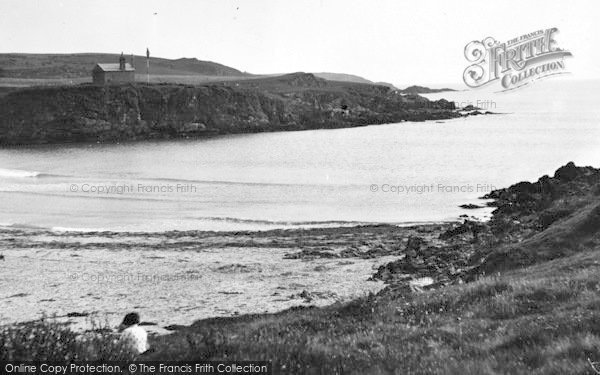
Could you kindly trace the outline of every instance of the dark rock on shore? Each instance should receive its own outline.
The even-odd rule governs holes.
[[[86,312],[71,312],[66,314],[67,317],[86,317],[90,315],[90,313]]]
[[[470,104],[462,108],[461,109],[461,110],[466,111],[477,111],[481,110],[481,108],[474,106]]]
[[[460,236],[463,241],[468,242],[468,236],[470,236],[473,242],[477,242],[479,233],[485,230],[486,226],[483,224],[473,220],[466,220],[461,224],[457,225],[450,228],[440,235],[440,239],[444,240],[448,240],[455,237]]]
[[[545,229],[558,220],[567,216],[588,203],[599,195],[600,169],[589,167],[576,167],[572,161],[555,171],[554,177],[544,176],[534,183],[526,182],[520,182],[507,188],[492,191],[482,198],[489,199],[494,199],[493,206],[497,207],[490,222],[493,231],[497,234],[501,233],[520,232],[520,238]]]
[[[590,204],[567,218],[532,236],[519,243],[510,243],[498,247],[481,258],[477,267],[472,270],[471,276],[509,270],[572,255],[585,249],[600,248],[600,206],[597,202]]]
[[[600,245],[600,181],[600,169],[589,167],[577,167],[574,163],[570,162],[555,171],[554,177],[544,176],[534,183],[521,182],[510,187],[493,191],[483,197],[494,199],[496,208],[489,225],[497,243],[485,251],[480,252],[470,261],[475,267],[470,274],[471,279],[486,273],[508,270],[569,255],[587,248],[593,248]]]
[[[469,267],[469,259],[473,253],[473,248],[468,241],[460,244],[437,246],[432,246],[423,238],[414,236],[409,238],[404,253],[404,257],[379,267],[376,273],[372,276],[371,280],[381,280],[396,287],[400,284],[410,287],[406,290],[413,290],[408,284],[411,280],[427,277],[431,277],[434,281],[433,285],[444,285],[461,277]]]
[[[444,245],[430,246],[422,238],[414,237],[409,238],[403,257],[380,267],[372,279],[382,280],[398,289],[398,285],[404,285],[400,290],[407,290],[407,283],[416,278],[431,277],[440,285],[450,282],[473,279],[478,275],[512,269],[569,255],[581,249],[600,245],[600,169],[589,167],[577,167],[571,162],[557,170],[553,177],[543,176],[536,183],[520,182],[507,188],[492,191],[482,198],[493,199],[496,207],[488,224],[468,219],[445,230],[439,237]]]
[[[308,259],[329,258],[335,258],[340,257],[340,255],[333,253],[329,250],[309,249],[305,249],[299,252],[287,254],[284,255],[284,259]]]
[[[484,207],[474,204],[463,204],[458,207],[465,209],[479,209]]]

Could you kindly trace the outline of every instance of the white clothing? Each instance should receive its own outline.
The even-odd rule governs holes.
[[[121,333],[121,338],[131,349],[133,351],[139,354],[146,352],[148,349],[147,337],[147,333],[144,328],[140,327],[140,326],[136,324],[124,329]]]

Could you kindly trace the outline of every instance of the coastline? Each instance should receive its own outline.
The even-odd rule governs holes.
[[[123,305],[146,311],[150,332],[161,333],[181,329],[197,320],[260,313],[276,313],[303,306],[325,306],[352,301],[367,295],[392,293],[409,294],[461,284],[470,280],[481,271],[490,272],[485,260],[498,262],[492,252],[508,244],[530,237],[582,206],[582,197],[588,197],[600,172],[590,167],[578,167],[571,162],[557,170],[554,177],[544,176],[535,183],[521,182],[510,187],[493,191],[481,198],[494,200],[487,205],[496,208],[490,221],[481,221],[465,215],[457,221],[401,226],[387,224],[256,231],[81,232],[55,231],[38,228],[0,228],[0,245],[7,274],[4,281],[11,293],[2,297],[6,313],[5,321],[18,316],[11,324],[30,322],[44,315],[56,315],[76,330],[85,330],[90,318],[117,319],[120,310],[111,307]],[[23,314],[10,313],[36,304],[38,310]],[[573,202],[572,208],[555,207],[562,199]],[[541,204],[546,208],[533,216],[531,209]],[[72,304],[61,303],[61,299],[78,302]],[[504,268],[509,260],[499,259]],[[169,302],[166,308],[159,301]]]
[[[409,238],[420,237],[437,244],[439,235],[456,224],[449,222],[406,226],[383,225],[235,232],[178,231],[162,232],[59,232],[30,228],[3,228],[0,232],[0,243],[7,273],[4,283],[9,291],[2,296],[3,320],[11,324],[29,322],[47,316],[56,315],[59,321],[70,324],[73,329],[85,330],[91,318],[113,321],[119,317],[120,310],[113,311],[112,307],[125,303],[145,311],[151,332],[166,333],[172,328],[191,324],[199,318],[223,317],[255,313],[272,313],[299,306],[323,306],[352,300],[384,288],[384,282],[371,278],[377,269],[401,256]],[[168,307],[163,309],[160,295],[169,296]],[[38,310],[17,314],[33,304]],[[63,299],[74,303],[61,303]]]
[[[248,80],[213,82],[201,85],[135,83],[106,86],[86,84],[74,86],[35,87],[14,91],[0,98],[4,110],[0,111],[0,146],[19,146],[41,144],[96,143],[111,143],[125,141],[163,139],[188,139],[212,137],[216,135],[345,128],[410,121],[441,120],[494,113],[475,109],[463,114],[453,103],[443,99],[432,101],[416,94],[405,95],[389,87],[359,83],[327,81],[308,73],[295,73],[287,75]]]
[[[286,296],[293,304],[284,309],[207,317],[188,324],[173,324],[161,327],[174,333],[161,335],[148,312],[152,306],[164,306],[171,313],[180,311],[153,290],[149,306],[133,306],[142,312],[145,328],[150,331],[152,352],[143,355],[143,360],[218,360],[223,358],[263,360],[272,361],[276,373],[323,371],[334,373],[384,373],[389,364],[418,373],[460,373],[467,365],[471,373],[484,373],[491,368],[506,368],[493,358],[515,358],[515,350],[523,353],[522,345],[528,346],[521,359],[510,363],[523,374],[535,369],[555,368],[563,353],[554,351],[557,341],[569,343],[568,369],[574,361],[583,372],[587,365],[585,354],[594,352],[588,342],[580,340],[597,331],[600,239],[599,169],[569,163],[556,170],[553,177],[543,176],[534,183],[522,182],[487,194],[496,209],[491,220],[485,223],[473,221],[412,227],[374,226],[282,231],[231,233],[225,236],[199,232],[169,233],[161,240],[146,238],[146,247],[130,265],[137,265],[144,255],[163,263],[165,250],[151,251],[168,246],[175,248],[173,259],[178,260],[202,246],[210,247],[223,260],[223,249],[234,246],[233,263],[223,265],[228,277],[248,270],[239,257],[239,250],[250,250],[252,260],[261,255],[259,249],[277,249],[280,261],[292,274],[281,275],[292,280],[315,280],[315,274],[290,271],[291,262],[307,265],[314,271],[323,272],[334,269],[340,277],[333,287],[317,279],[323,290],[312,290],[294,285],[297,292],[288,295],[289,289],[271,298]],[[101,253],[94,247],[103,246],[93,238],[68,244],[55,238],[42,243],[33,236],[4,239],[14,247],[3,260],[8,262],[26,247],[33,247],[23,260],[29,265],[53,252],[47,250],[50,243],[62,253],[70,252],[80,258],[86,250],[76,250],[87,245],[89,254]],[[359,281],[364,284],[367,273],[387,286],[362,295],[323,302],[328,292],[340,287],[354,288],[345,283],[356,273],[342,267],[359,264],[360,260],[374,261]],[[75,324],[66,325],[51,319],[40,322],[24,322],[3,327],[13,337],[35,330],[77,336]],[[119,263],[128,262],[122,257],[145,238],[140,234],[135,240],[112,243],[112,254]],[[118,348],[111,344],[113,322],[108,318],[106,327],[92,331],[112,355],[118,355]],[[70,320],[96,318],[86,312],[74,311],[65,315]],[[95,267],[111,266],[107,253],[93,262]],[[65,355],[92,349],[93,344],[66,350]],[[68,270],[65,263],[53,260],[58,273]],[[11,359],[28,358],[28,348]],[[11,303],[28,295],[13,295]],[[29,279],[19,285],[36,285]],[[223,294],[228,300],[237,294]],[[206,291],[200,290],[199,301]]]

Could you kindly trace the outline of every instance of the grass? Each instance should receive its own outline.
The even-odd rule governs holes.
[[[120,54],[96,53],[48,54],[0,53],[0,77],[19,78],[65,78],[88,77],[96,63],[118,63]],[[162,75],[198,75],[221,76],[236,76],[241,77],[250,75],[224,65],[208,61],[203,61],[192,58],[169,59],[150,57],[150,73]],[[141,74],[146,73],[146,55],[135,55],[134,61],[137,72]],[[125,56],[128,63],[131,62],[131,56],[127,53]]]
[[[42,319],[44,320],[25,323],[12,326],[0,327],[0,362],[39,361],[63,361],[67,362],[80,361],[129,361],[136,357],[126,348],[110,330],[97,325],[93,323],[94,328],[91,332],[80,334],[73,331],[66,325],[51,319]]]
[[[470,283],[414,295],[404,296],[391,290],[379,296],[371,296],[346,304],[320,309],[299,309],[272,315],[250,316],[228,319],[208,319],[173,335],[158,338],[154,344],[158,351],[152,355],[156,359],[220,359],[224,358],[273,360],[276,370],[282,373],[431,374],[589,374],[591,369],[586,359],[600,360],[600,251],[588,251],[577,255],[498,276],[489,276]]]

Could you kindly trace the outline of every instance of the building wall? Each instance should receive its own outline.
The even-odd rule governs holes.
[[[129,83],[135,81],[135,71],[118,71],[114,72],[94,71],[93,74],[93,82],[94,84]]]
[[[100,70],[93,70],[92,74],[93,76],[93,83],[96,84],[104,84],[104,72]]]

